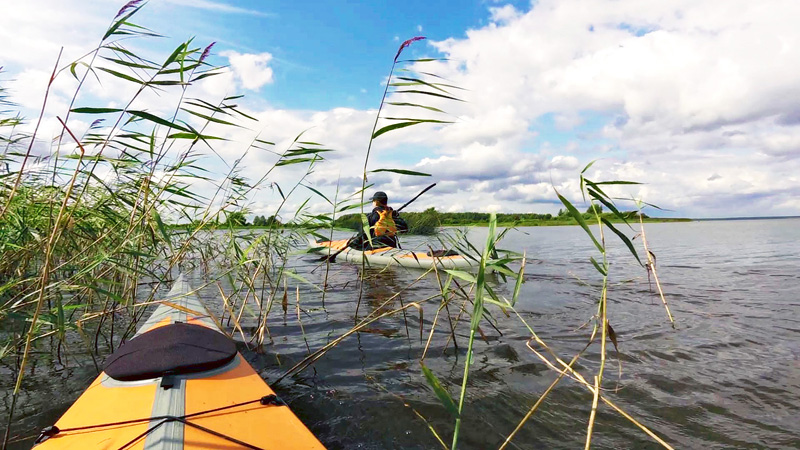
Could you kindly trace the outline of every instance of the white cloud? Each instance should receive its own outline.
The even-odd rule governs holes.
[[[262,17],[273,17],[275,14],[265,12],[257,10],[249,9],[231,5],[226,3],[219,2],[208,0],[164,0],[168,3],[174,4],[179,6],[195,8],[213,12],[233,14],[241,14]]]
[[[87,1],[83,7],[60,7],[56,2],[39,0],[28,2],[0,1],[0,16],[4,22],[0,29],[0,41],[6,43],[0,47],[0,66],[5,66],[8,71],[11,66],[21,70],[36,68],[49,71],[54,65],[60,49],[64,47],[61,63],[71,61],[93,47],[119,8],[120,3],[97,0]]]
[[[490,9],[490,25],[468,31],[466,39],[453,38],[433,43],[450,61],[437,65],[435,72],[467,88],[470,105],[458,111],[467,118],[441,131],[441,136],[460,141],[464,150],[476,141],[485,145],[502,141],[511,155],[548,136],[535,135],[537,119],[550,112],[557,130],[573,130],[585,125],[587,115],[608,117],[600,135],[584,137],[584,144],[548,148],[582,160],[579,166],[610,151],[611,155],[588,174],[600,176],[600,166],[649,183],[645,191],[649,200],[691,215],[716,215],[721,211],[747,211],[756,198],[775,196],[777,201],[786,189],[800,195],[800,186],[786,182],[800,166],[800,131],[796,111],[800,110],[800,88],[795,79],[800,70],[800,33],[793,18],[800,16],[800,4],[792,1],[745,2],[683,1],[660,2],[644,8],[636,1],[541,0],[525,13],[507,5]],[[797,214],[797,210],[779,209],[792,202],[776,201],[773,207],[765,200],[763,212]],[[726,182],[724,192],[711,190],[708,186],[712,172],[722,176],[714,183]],[[604,140],[592,154],[580,149],[598,137]],[[442,151],[449,156],[447,139],[442,141]]]
[[[447,212],[463,212],[464,210],[464,206],[459,203],[455,203],[450,205],[444,210]]]
[[[554,120],[557,129],[562,130],[571,130],[580,125],[584,123],[584,119],[577,113],[573,111],[573,112],[560,113],[555,115]]]
[[[201,80],[201,85],[204,92],[213,98],[223,98],[236,92],[237,87],[235,73],[229,68],[225,68],[217,75],[205,78],[206,79]]]
[[[257,91],[260,87],[273,82],[273,70],[268,64],[273,58],[271,54],[266,52],[257,54],[251,54],[247,53],[243,54],[231,50],[220,52],[220,56],[227,57],[234,76],[244,89]]]
[[[579,168],[579,162],[577,158],[573,156],[569,156],[557,155],[551,159],[549,167],[556,169],[571,170],[575,170]]]
[[[385,134],[374,143],[369,168],[405,166],[433,174],[432,180],[376,173],[369,178],[398,200],[407,199],[427,183],[437,181],[436,195],[421,198],[411,209],[485,210],[554,212],[552,185],[575,200],[578,196],[577,173],[590,160],[602,158],[586,175],[595,178],[642,180],[648,184],[624,190],[608,188],[615,195],[634,195],[686,215],[703,216],[800,213],[800,98],[800,31],[795,23],[800,14],[800,3],[792,0],[743,1],[677,0],[652,3],[645,8],[636,0],[540,0],[527,9],[495,4],[487,9],[488,25],[467,31],[465,36],[431,43],[449,60],[425,64],[424,69],[468,90],[453,92],[466,102],[426,99],[424,103],[447,110],[455,123],[441,126],[419,125]],[[12,67],[9,77],[16,80],[10,87],[20,103],[34,110],[41,105],[42,90],[61,42],[66,39],[65,61],[92,47],[118,6],[95,0],[85,8],[39,7],[24,3],[0,3],[0,15],[16,26],[0,28],[0,38],[19,45],[0,47],[0,60]],[[330,194],[337,181],[349,190],[359,186],[363,159],[376,111],[335,108],[319,111],[277,109],[243,99],[240,106],[263,121],[257,127],[282,150],[303,129],[307,138],[337,149],[310,177]],[[272,54],[229,50],[221,53],[231,64],[221,75],[203,80],[199,88],[216,99],[246,89],[255,92],[274,81]],[[216,148],[227,165],[240,157],[254,130],[223,130],[229,141]],[[244,175],[256,180],[276,158],[266,151],[252,151],[245,158]],[[123,88],[103,76],[103,86],[89,85],[86,91],[110,104],[124,104]],[[63,110],[70,99],[69,73],[63,73],[52,93],[52,111]],[[192,5],[206,11],[236,14],[248,11],[225,3],[205,0]],[[136,107],[157,111],[170,105],[170,99],[147,94]],[[289,167],[273,181],[291,183],[298,167]],[[267,208],[274,203],[261,192],[256,208]],[[42,137],[57,129],[57,122],[47,119]],[[217,157],[209,157],[204,163],[219,170]],[[394,95],[392,101],[420,100]],[[187,0],[169,0],[183,6]],[[70,26],[77,20],[86,27]],[[553,131],[541,126],[551,122]]]
[[[505,23],[515,19],[519,17],[521,13],[512,5],[508,4],[500,7],[495,7],[489,8],[491,15],[491,21],[498,23]]]

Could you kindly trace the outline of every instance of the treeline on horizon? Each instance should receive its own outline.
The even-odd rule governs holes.
[[[409,234],[431,235],[436,233],[440,227],[451,226],[471,226],[488,224],[490,217],[490,213],[474,212],[440,212],[431,207],[421,212],[405,212],[400,215],[409,224]],[[554,215],[549,213],[496,213],[498,225],[507,226],[532,226],[569,225],[578,224],[566,209],[560,209],[558,213]],[[334,226],[340,228],[359,229],[361,225],[359,214],[349,214],[337,218],[334,222]],[[601,207],[597,206],[598,210],[602,217],[615,221],[619,221],[613,213],[604,213]],[[626,218],[638,220],[639,211],[623,212]],[[595,216],[590,207],[583,214],[584,219],[589,220]],[[646,214],[642,213],[642,219],[650,219]]]
[[[454,226],[480,226],[488,223],[490,219],[490,213],[475,212],[441,212],[432,207],[420,212],[405,212],[400,216],[409,224],[409,234],[428,235],[436,234],[441,227]],[[578,224],[566,209],[560,209],[557,214],[543,213],[497,213],[497,221],[500,226],[544,226],[573,225]],[[256,215],[252,222],[248,222],[247,218],[244,214],[236,212],[227,215],[224,221],[218,224],[241,228],[245,227],[262,228],[308,227],[308,224],[299,225],[290,223],[283,223],[274,216],[267,217]],[[333,224],[334,228],[359,230],[362,224],[359,212],[337,217]],[[684,221],[689,219],[674,219],[652,218],[641,212],[642,219],[649,221]],[[620,221],[613,213],[604,213],[600,207],[598,211],[604,219],[614,222]],[[622,214],[630,220],[638,220],[639,211],[627,211]],[[590,207],[583,214],[583,218],[587,220],[595,219]]]
[[[405,212],[400,215],[409,224],[409,234],[424,235],[432,235],[437,233],[441,227],[454,226],[479,226],[488,224],[490,217],[490,213],[475,212],[441,212],[432,207],[420,212]],[[543,226],[576,225],[577,221],[566,209],[560,209],[557,214],[543,213],[496,213],[498,226]],[[309,228],[309,223],[298,224],[294,223],[283,223],[275,215],[267,217],[257,214],[250,223],[243,212],[226,213],[223,221],[211,221],[217,225],[238,228]],[[335,228],[357,230],[361,229],[362,223],[359,212],[338,217],[332,222]],[[690,220],[683,218],[651,218],[647,214],[636,211],[626,211],[621,214],[628,220],[638,221],[640,213],[643,220],[648,221],[669,222]],[[620,222],[619,218],[613,213],[603,211],[602,207],[597,206],[600,216],[612,222]],[[582,215],[585,220],[589,221],[596,218],[590,206]],[[186,227],[192,224],[177,224],[176,227]]]

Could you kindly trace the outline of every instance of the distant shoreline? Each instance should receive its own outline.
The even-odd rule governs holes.
[[[727,221],[750,220],[772,220],[795,219],[800,219],[800,216],[769,216],[765,217],[740,217],[718,218],[695,218],[690,220],[697,221]]]
[[[540,226],[544,227],[557,226],[579,226],[578,222],[571,218],[563,220],[555,219],[544,220],[510,221],[498,221],[496,225],[503,228],[514,227],[535,227]],[[289,224],[279,224],[273,226],[265,225],[236,225],[231,228],[241,230],[258,230],[273,229],[277,230],[298,228]],[[478,227],[488,227],[489,223],[484,221],[477,221],[466,223],[442,223],[437,226],[445,228]],[[690,222],[698,219],[682,218],[656,218],[648,217],[643,219],[643,223],[657,223]],[[612,218],[604,217],[612,223],[623,223],[623,221],[616,218]],[[638,218],[632,218],[627,222],[632,223],[638,223]],[[587,219],[587,224],[591,226],[597,224],[593,221]],[[340,226],[335,228],[342,230],[350,230],[350,228]],[[171,225],[177,227],[186,227],[186,224]],[[220,228],[227,228],[227,225],[220,224]],[[419,234],[412,231],[410,234]],[[703,220],[712,220],[710,219],[700,219]]]
[[[770,220],[796,219],[800,219],[800,216],[771,216],[769,217],[742,217],[720,218],[666,218],[650,217],[643,219],[643,223],[676,223],[718,221]],[[496,226],[505,227],[527,227],[572,226],[580,225],[572,219],[565,220],[552,219],[548,220],[534,220],[511,222],[498,222]],[[276,226],[268,226],[238,225],[233,227],[234,229],[245,230],[285,229],[296,228],[290,225],[281,224]],[[443,223],[439,226],[445,228],[474,227],[488,227],[488,222],[479,221],[475,222],[452,224]],[[620,220],[615,218],[608,220],[613,223],[624,223]],[[185,224],[169,225],[172,227],[187,227],[186,223]],[[637,218],[632,218],[628,223],[638,223]],[[587,220],[588,225],[596,225],[593,221]],[[336,227],[344,231],[349,228]]]
[[[552,219],[550,220],[518,221],[516,222],[498,222],[496,226],[505,227],[515,227],[556,226],[579,226],[576,220],[556,220]],[[688,218],[644,218],[643,223],[660,223],[683,222],[690,222],[696,220]],[[443,227],[487,227],[489,224],[485,222],[472,222],[474,223],[452,224],[442,224]],[[613,223],[623,223],[620,219],[608,220]],[[591,226],[597,224],[587,219],[587,224]],[[638,219],[631,219],[628,223],[638,223]]]

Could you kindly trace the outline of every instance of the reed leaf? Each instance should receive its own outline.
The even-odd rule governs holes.
[[[116,108],[107,108],[85,107],[78,108],[74,108],[69,111],[80,114],[102,114],[120,112],[124,110]]]
[[[413,103],[403,102],[388,102],[385,104],[396,106],[405,106],[419,108],[441,113],[444,113],[444,111],[440,109],[431,106]]]
[[[594,235],[591,231],[583,218],[582,214],[564,197],[556,191],[557,196],[562,203],[566,207],[568,211],[576,221],[584,230],[591,239],[594,244],[598,250],[602,253],[604,252],[604,248],[597,240]]]
[[[165,119],[159,117],[147,112],[143,111],[138,111],[131,110],[127,111],[130,115],[170,128],[178,129],[185,132],[189,133],[193,132],[191,130],[185,127],[176,124]]]
[[[450,100],[463,102],[464,100],[448,95],[441,94],[433,92],[416,90],[396,90],[392,93],[399,94],[403,93],[410,94],[416,94],[432,96],[446,99]]]
[[[376,169],[376,170],[369,171],[373,173],[382,172],[396,173],[402,175],[421,176],[431,176],[431,174],[420,172],[402,169]]]
[[[397,123],[385,126],[380,129],[372,134],[372,139],[375,139],[380,136],[390,131],[411,126],[416,125],[424,122],[420,120]]]
[[[439,399],[446,410],[455,417],[459,417],[459,411],[448,391],[442,386],[438,378],[434,375],[432,371],[426,367],[422,361],[420,361],[420,365],[426,380],[431,387],[433,388],[434,392]]]
[[[636,259],[640,266],[644,267],[644,266],[639,257],[637,252],[630,239],[623,233],[613,226],[613,224],[605,218],[601,218],[602,222],[613,232],[617,235],[622,242],[626,245],[631,253]]]

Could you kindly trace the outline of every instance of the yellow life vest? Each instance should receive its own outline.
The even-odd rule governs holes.
[[[387,206],[380,211],[378,211],[379,217],[378,221],[374,224],[374,230],[375,236],[395,236],[397,233],[397,227],[392,215],[393,210]]]

